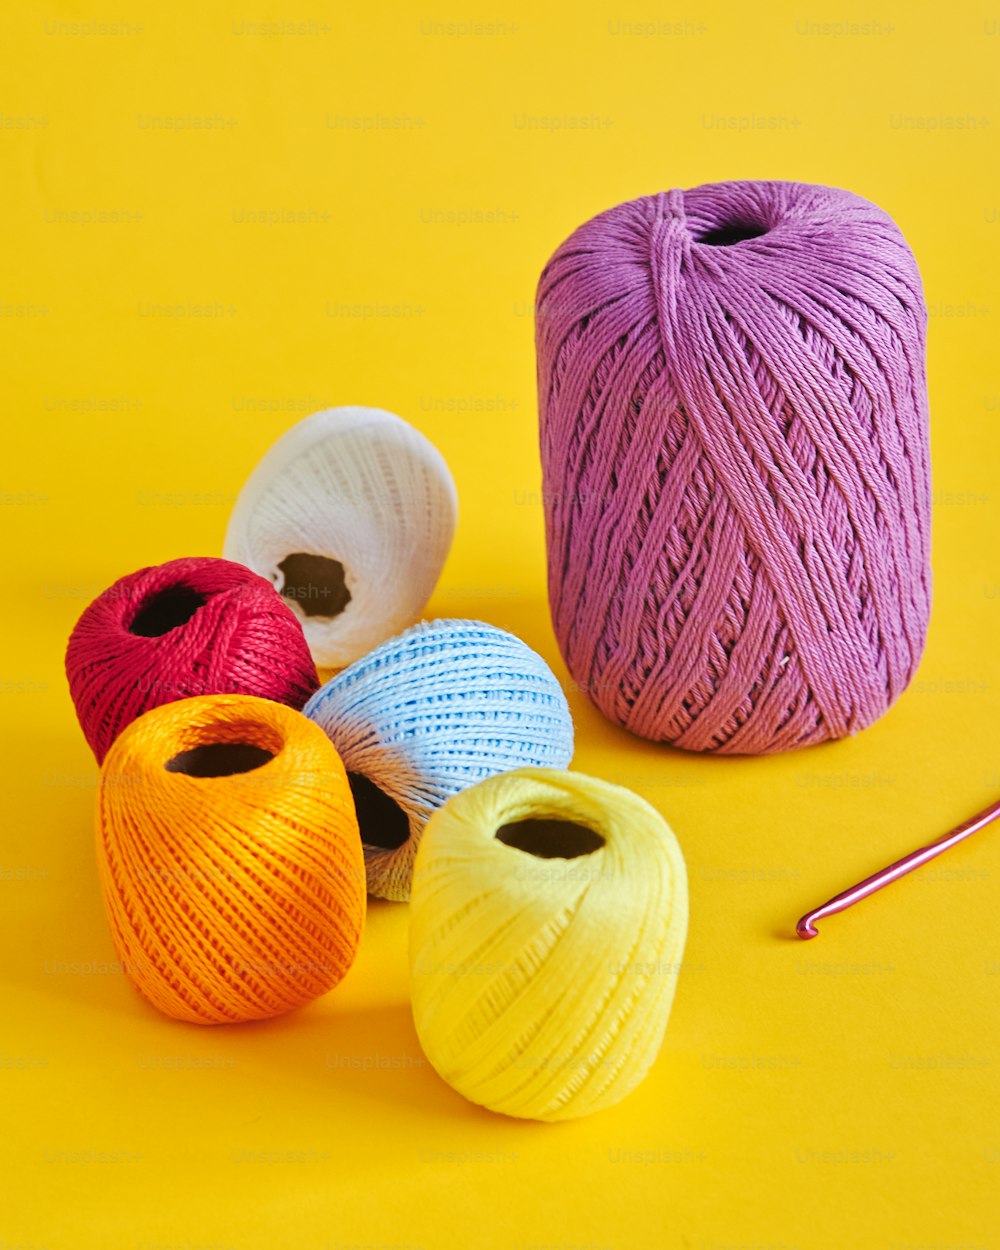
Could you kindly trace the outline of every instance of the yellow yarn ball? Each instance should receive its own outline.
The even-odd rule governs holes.
[[[627,789],[573,771],[524,769],[492,777],[456,795],[434,814],[426,828],[416,860],[411,901],[410,961],[413,1016],[422,1047],[438,1074],[471,1101],[507,1115],[551,1121],[581,1116],[617,1103],[643,1080],[658,1053],[671,1008],[687,931],[688,895],[684,857],[671,829],[651,805]]]

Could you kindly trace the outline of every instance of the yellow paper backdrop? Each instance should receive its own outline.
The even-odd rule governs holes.
[[[993,5],[927,3],[624,6],[592,4],[241,6],[209,0],[200,4],[9,4],[4,11],[0,79],[0,330],[4,376],[3,783],[0,1248],[209,1250],[493,1247],[511,1250],[842,1250],[980,1250],[1000,1244],[999,829],[980,836],[799,944],[788,936],[799,913],[979,809],[1000,792],[997,709],[1000,224],[1000,16]],[[357,965],[339,992],[274,1023],[210,1030],[168,1022],[143,1003],[116,969],[97,888],[90,823],[96,772],[75,722],[61,669],[65,639],[84,603],[123,572],[180,555],[218,554],[234,492],[272,440],[303,414],[338,402],[383,405],[411,419],[447,456],[460,490],[461,526],[429,615],[475,615],[518,632],[565,676],[547,617],[531,317],[534,282],[549,252],[583,219],[624,199],[673,186],[751,176],[841,184],[877,201],[897,218],[922,264],[931,314],[935,607],[926,659],[911,690],[882,722],[855,740],[773,759],[698,759],[628,738],[573,692],[578,768],[634,787],[673,823],[690,865],[692,928],[672,1022],[654,1073],[622,1106],[588,1120],[550,1128],[505,1120],[464,1103],[421,1060],[406,1001],[406,907],[375,903]]]

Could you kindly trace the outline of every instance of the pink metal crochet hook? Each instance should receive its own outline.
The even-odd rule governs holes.
[[[798,938],[811,939],[818,935],[815,920],[840,912],[932,859],[989,824],[1000,815],[1000,799],[989,807],[958,826],[940,839],[915,851],[832,898],[825,903],[802,916],[795,927]]]

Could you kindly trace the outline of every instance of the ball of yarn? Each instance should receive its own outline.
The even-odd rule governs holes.
[[[444,619],[421,623],[387,642],[331,679],[312,697],[303,711],[326,731],[344,761],[354,791],[365,854],[370,894],[404,902],[409,896],[413,862],[426,820],[449,796],[490,775],[528,765],[563,767],[572,759],[573,727],[564,692],[545,662],[522,641],[506,631],[477,621]]]
[[[574,678],[607,717],[641,736],[700,751],[759,754],[853,734],[881,716],[907,685],[921,656],[928,624],[930,503],[925,348],[926,309],[917,264],[899,229],[884,211],[848,191],[791,182],[731,182],[667,192],[620,205],[584,224],[553,254],[540,279],[535,310],[550,608],[563,656]]]
[[[148,709],[173,701],[204,694],[239,693],[271,699],[300,709],[320,681],[297,619],[270,583],[240,564],[212,557],[182,558],[136,571],[114,583],[84,610],[69,639],[65,664],[71,695],[85,736],[99,763],[120,731]]]
[[[658,812],[632,791],[577,773],[526,768],[489,779],[452,798],[429,822],[416,860],[411,907],[410,956],[413,1017],[424,1052],[438,1073],[469,1100],[508,1115],[544,1120],[572,1119],[617,1103],[643,1079],[658,1053],[671,1008],[687,931],[688,901],[685,861],[673,833]]]
[[[394,414],[375,408],[343,407],[312,414],[289,430],[268,451],[242,489],[231,516],[223,552],[269,578],[298,613],[317,664],[339,669],[416,620],[433,591],[449,550],[455,527],[457,503],[453,479],[442,456],[422,434]]]
[[[184,700],[149,711],[122,733],[110,750],[101,771],[97,813],[97,846],[100,881],[112,936],[121,964],[137,988],[152,1004],[171,1017],[200,1024],[230,1023],[275,1016],[313,1000],[337,984],[353,963],[362,930],[366,904],[363,861],[354,806],[343,765],[325,735],[296,710],[253,697],[218,695]]]

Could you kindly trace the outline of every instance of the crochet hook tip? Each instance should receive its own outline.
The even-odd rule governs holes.
[[[807,940],[818,936],[814,921],[843,911],[862,899],[870,896],[888,884],[934,858],[1000,817],[1000,799],[988,808],[958,826],[945,836],[913,852],[834,897],[801,917],[796,926],[796,934],[800,939]]]

